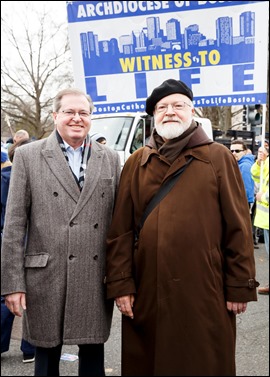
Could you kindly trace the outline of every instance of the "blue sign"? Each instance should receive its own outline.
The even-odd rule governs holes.
[[[98,113],[136,111],[144,111],[145,100],[154,88],[168,78],[180,79],[193,89],[195,107],[236,105],[266,103],[267,91],[268,13],[269,4],[265,1],[111,1],[72,1],[67,3],[70,42],[73,62],[75,84],[91,96]]]

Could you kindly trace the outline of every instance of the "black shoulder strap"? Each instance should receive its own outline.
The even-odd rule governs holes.
[[[193,160],[193,156],[192,155],[183,167],[182,167],[173,174],[172,178],[167,180],[164,184],[162,184],[157,192],[148,204],[145,210],[137,229],[135,232],[135,239],[138,239],[139,233],[146,219],[151,212],[156,206],[170,191],[180,176],[191,162]]]

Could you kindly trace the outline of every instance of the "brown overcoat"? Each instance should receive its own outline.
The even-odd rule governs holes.
[[[24,316],[23,337],[34,345],[42,347],[54,347],[61,343],[66,344],[80,344],[103,343],[108,339],[111,323],[113,302],[106,301],[104,284],[105,266],[106,238],[112,215],[116,190],[120,175],[120,162],[118,153],[96,142],[92,143],[91,154],[87,167],[84,188],[80,191],[57,140],[54,132],[46,139],[33,142],[17,149],[13,164],[9,191],[1,256],[2,261],[1,288],[3,295],[15,292],[26,292],[27,309]],[[26,249],[24,254],[24,238],[28,226]]]
[[[235,315],[226,309],[226,301],[241,302],[256,301],[255,267],[250,216],[243,183],[238,165],[229,150],[225,146],[215,143],[185,149],[170,166],[157,151],[146,146],[133,154],[126,163],[122,172],[119,192],[108,240],[107,263],[107,292],[109,298],[135,293],[134,319],[122,316],[122,376],[235,376],[235,358],[236,320]],[[171,191],[152,212],[148,217],[141,231],[138,243],[134,250],[133,243],[133,231],[140,219],[147,204],[162,182],[185,163],[187,158],[192,155],[194,159],[182,175]]]

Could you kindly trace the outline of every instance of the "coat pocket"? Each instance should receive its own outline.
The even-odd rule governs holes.
[[[99,182],[100,186],[105,188],[109,186],[112,186],[114,182],[114,178],[113,177],[111,178],[101,178]]]
[[[32,254],[25,255],[24,266],[26,268],[33,268],[42,267],[46,267],[49,258],[49,254],[45,253],[45,254]]]

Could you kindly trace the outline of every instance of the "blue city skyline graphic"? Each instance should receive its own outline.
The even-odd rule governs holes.
[[[218,17],[215,22],[215,38],[209,38],[199,31],[199,24],[192,24],[181,30],[181,21],[175,18],[170,18],[166,21],[165,30],[160,27],[160,17],[154,16],[146,17],[145,27],[140,30],[132,30],[130,34],[119,35],[118,39],[113,37],[108,40],[100,40],[97,34],[90,30],[86,32],[80,33],[81,49],[85,77],[103,75],[152,71],[221,65],[249,63],[254,62],[255,40],[255,12],[247,11],[239,14],[239,30],[233,31],[233,18],[228,16]]]

